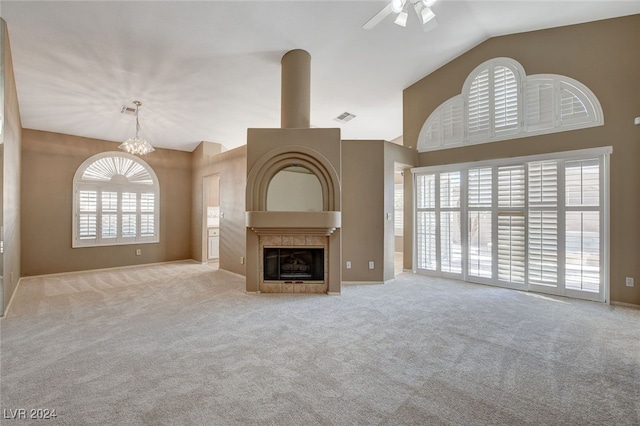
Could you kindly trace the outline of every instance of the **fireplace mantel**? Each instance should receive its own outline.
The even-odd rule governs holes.
[[[246,226],[250,228],[259,235],[288,234],[322,235],[329,236],[337,229],[341,227],[341,212],[337,211],[307,212],[253,211],[248,211],[246,214]]]

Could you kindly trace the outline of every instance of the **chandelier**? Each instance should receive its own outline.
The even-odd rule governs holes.
[[[124,141],[118,148],[135,155],[145,155],[155,151],[151,144],[143,138],[138,137],[139,130],[141,129],[139,122],[138,114],[138,110],[142,103],[139,101],[132,101],[136,106],[135,111],[136,125],[135,132],[135,136]]]

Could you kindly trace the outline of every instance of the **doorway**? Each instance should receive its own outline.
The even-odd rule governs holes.
[[[395,163],[394,168],[394,225],[394,276],[403,272],[404,258],[404,187],[404,176],[407,165],[399,163]]]
[[[219,262],[220,254],[220,178],[219,174],[214,174],[203,177],[203,263],[215,263]]]

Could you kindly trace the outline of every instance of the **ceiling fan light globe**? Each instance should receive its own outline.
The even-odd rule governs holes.
[[[391,0],[390,5],[391,3],[391,8],[394,13],[398,13],[402,12],[406,0]]]
[[[429,7],[425,7],[421,10],[420,15],[422,23],[423,24],[425,24],[435,18],[435,14]]]
[[[404,27],[407,25],[408,13],[404,12],[400,12],[394,22],[397,25]]]
[[[434,5],[432,4],[435,4],[437,0],[421,0],[423,5],[426,7],[430,7]]]

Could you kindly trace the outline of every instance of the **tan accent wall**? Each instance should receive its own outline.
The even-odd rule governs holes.
[[[393,215],[394,209],[395,164],[403,164],[409,167],[417,165],[417,155],[416,151],[393,143],[381,140],[343,140],[342,145],[343,177],[343,211],[342,215],[343,233],[343,259],[342,266],[343,282],[383,282],[394,278],[395,241]],[[369,261],[374,261],[374,270],[369,269]],[[346,261],[351,261],[351,269],[346,269]],[[391,219],[386,215],[391,213]]]
[[[20,183],[21,163],[21,151],[22,129],[18,103],[8,31],[5,21],[0,19],[0,31],[2,31],[2,46],[3,76],[4,94],[3,105],[4,111],[3,115],[4,119],[1,137],[3,141],[2,146],[3,176],[0,180],[2,185],[1,222],[3,227],[4,243],[4,248],[0,281],[2,285],[2,292],[0,296],[0,315],[4,314],[4,310],[10,301],[21,275],[21,242],[20,238],[21,228]]]
[[[342,273],[343,282],[384,282],[384,238],[385,234],[384,161],[385,146],[383,140],[342,140],[342,159],[343,163],[342,182],[343,202],[342,223],[343,250]],[[368,268],[368,261],[374,261],[374,270]],[[351,269],[346,268],[346,261],[351,261]]]
[[[465,79],[476,66],[489,59],[497,57],[510,57],[521,63],[528,75],[543,73],[559,74],[578,80],[592,90],[602,104],[605,126],[579,130],[419,154],[419,164],[423,166],[466,162],[488,159],[521,156],[613,145],[611,159],[610,248],[611,260],[610,288],[612,301],[640,305],[640,285],[625,287],[625,277],[635,277],[636,283],[640,282],[640,223],[637,216],[640,209],[640,127],[633,124],[634,117],[640,116],[640,21],[640,14],[583,24],[493,38],[483,43],[404,90],[404,145],[415,149],[420,129],[433,110],[446,100],[460,93]]]
[[[119,143],[41,131],[24,129],[22,152],[22,275],[26,276],[124,266],[187,259],[191,259],[191,181],[191,153],[172,150],[160,149],[142,158],[153,168],[158,178],[160,187],[160,243],[84,248],[72,248],[72,224],[73,178],[76,171],[83,161],[95,154],[107,151],[117,151]],[[141,249],[142,255],[135,256],[135,249]]]
[[[245,264],[241,263],[241,258],[246,258],[245,194],[246,180],[247,148],[244,146],[218,154],[216,150],[209,149],[211,143],[202,142],[192,154],[193,177],[190,190],[193,195],[192,204],[191,255],[193,259],[200,261],[206,261],[206,237],[203,226],[205,220],[203,206],[203,181],[206,176],[218,174],[220,178],[219,185],[219,201],[221,217],[220,222],[220,251],[219,268],[227,270],[242,275],[246,275],[246,269]],[[217,155],[206,155],[211,152]]]

